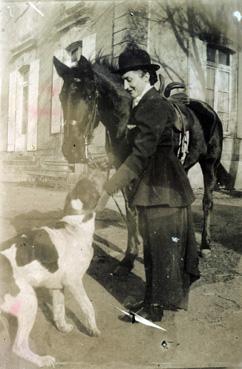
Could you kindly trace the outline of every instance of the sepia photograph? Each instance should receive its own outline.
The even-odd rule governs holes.
[[[89,0],[85,1],[59,0],[21,1],[1,0],[0,9],[0,369],[33,369],[37,368],[84,369],[242,369],[242,0]]]

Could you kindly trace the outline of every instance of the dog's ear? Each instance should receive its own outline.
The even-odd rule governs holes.
[[[96,188],[99,193],[100,196],[102,192],[104,184],[107,180],[107,174],[105,171],[98,169],[94,169],[90,171],[88,175],[88,179],[93,183],[95,184]]]
[[[83,210],[88,211],[92,211],[94,210],[96,206],[100,196],[100,192],[99,192],[95,183],[88,178],[84,177],[85,178],[80,179],[76,185],[73,192],[72,197],[72,198],[79,199],[83,204]]]

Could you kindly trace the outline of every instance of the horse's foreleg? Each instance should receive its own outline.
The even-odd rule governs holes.
[[[213,207],[213,193],[216,183],[216,173],[217,163],[214,161],[205,161],[200,163],[202,169],[204,181],[204,185],[203,208],[203,228],[202,233],[201,250],[201,254],[204,256],[208,255],[211,252],[210,249],[211,238],[210,229],[211,214]]]
[[[131,207],[128,202],[124,194],[126,212],[127,228],[128,234],[127,247],[124,258],[120,262],[117,268],[115,269],[114,274],[121,276],[127,275],[132,269],[134,265],[134,261],[138,255],[139,246],[143,242],[139,232],[138,225],[138,215],[137,211],[135,207]]]
[[[130,207],[130,206],[127,200],[125,200],[126,212],[127,224],[128,236],[127,247],[126,251],[125,256],[130,261],[132,265],[131,269],[133,266],[134,259],[138,256],[139,246],[141,245],[142,241],[142,240],[141,236],[139,232],[138,221],[138,213],[136,208],[134,207]]]

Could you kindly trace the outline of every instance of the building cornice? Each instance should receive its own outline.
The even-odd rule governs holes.
[[[78,4],[74,6],[66,9],[63,17],[55,23],[55,27],[57,32],[62,32],[67,30],[68,29],[73,27],[73,26],[85,24],[90,18],[87,14],[83,15],[83,6],[82,4]]]
[[[199,38],[203,41],[207,42],[207,44],[211,47],[213,47],[225,52],[227,52],[231,54],[234,54],[236,51],[236,49],[233,41],[227,36],[221,33],[217,34],[216,33],[202,32],[199,34]]]
[[[37,42],[35,38],[28,38],[28,39],[18,44],[13,48],[11,50],[11,54],[13,58],[14,58],[25,52],[30,50],[31,49],[36,48],[36,46]]]

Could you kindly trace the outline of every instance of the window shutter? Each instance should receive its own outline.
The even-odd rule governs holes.
[[[23,78],[20,72],[18,70],[16,80],[16,110],[15,131],[15,151],[24,151],[26,146],[25,145],[25,137],[22,133],[22,129],[23,109]]]
[[[16,70],[10,73],[9,82],[9,98],[8,119],[8,140],[7,151],[14,151],[15,147],[15,133],[16,105],[16,90],[17,76],[17,72]]]
[[[93,34],[88,36],[84,38],[83,37],[82,51],[82,55],[88,59],[91,60],[93,60],[95,57],[96,51],[95,53],[96,47],[96,34]]]
[[[2,76],[0,76],[0,117],[2,114]]]
[[[59,94],[60,94],[63,83],[63,82],[62,78],[58,75],[55,69],[54,64],[53,67],[52,88],[52,94],[51,121],[51,134],[61,133],[60,132],[63,119],[63,116],[61,104],[59,98]],[[55,52],[55,56],[62,61],[63,59],[63,50],[57,50],[59,51]]]
[[[38,112],[38,105],[39,83],[39,60],[37,59],[30,64],[29,75],[29,83],[28,106],[28,118],[27,141],[27,150],[30,151],[35,151],[37,148],[37,134]]]

